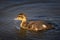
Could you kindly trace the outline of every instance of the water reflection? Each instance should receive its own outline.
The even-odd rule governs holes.
[[[21,39],[25,39],[26,35],[26,33],[27,31],[21,28],[19,29],[21,30],[17,31],[17,34],[20,40],[21,37]]]
[[[43,34],[45,33],[45,31],[41,31],[37,32],[25,30],[21,28],[19,29],[21,30],[17,31],[17,32],[19,39],[23,39],[24,40],[24,39],[29,40],[34,39],[32,40],[42,39],[47,35]]]

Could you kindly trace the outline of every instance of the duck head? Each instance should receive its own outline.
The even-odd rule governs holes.
[[[21,14],[18,14],[17,18],[14,19],[17,20],[26,21],[27,19],[25,14],[24,13],[19,13]]]

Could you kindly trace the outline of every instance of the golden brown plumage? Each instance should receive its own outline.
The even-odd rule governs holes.
[[[25,14],[24,13],[20,13],[17,17],[16,20],[21,20],[22,22],[21,21],[20,27],[24,29],[36,31],[41,30],[52,29],[53,27],[53,25],[52,25],[40,20],[41,21],[31,21],[27,22],[27,18]]]

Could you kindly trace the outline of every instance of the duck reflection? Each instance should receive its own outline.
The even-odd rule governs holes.
[[[45,34],[44,36],[44,31],[38,32],[32,31],[28,31],[24,29],[20,28],[21,29],[17,32],[19,37],[20,40],[20,38],[24,40],[27,39],[33,39],[37,38],[41,39],[44,38]]]
[[[21,28],[19,29],[21,30],[17,31],[18,36],[21,38],[25,38],[26,37],[26,33],[27,31]]]

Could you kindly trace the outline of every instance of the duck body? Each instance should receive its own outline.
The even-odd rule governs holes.
[[[53,25],[49,24],[44,21],[38,20],[40,21],[27,21],[27,19],[25,15],[26,14],[21,13],[17,16],[16,20],[21,20],[21,22],[20,27],[27,30],[37,31],[42,30],[52,29],[53,27]]]
[[[40,20],[41,21],[34,21],[24,22],[22,27],[21,28],[34,31],[46,30],[54,28],[53,27],[53,25],[52,25]]]

